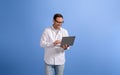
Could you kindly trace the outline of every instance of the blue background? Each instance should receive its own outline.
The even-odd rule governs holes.
[[[61,13],[63,14],[65,23],[63,25],[64,28],[68,29],[70,35],[75,35],[76,39],[74,44],[69,51],[66,51],[65,75],[120,75],[120,0],[0,0],[0,75],[44,75],[44,63],[43,58],[44,50],[39,45],[41,35],[44,29],[45,28],[52,25],[52,18],[55,12],[56,13]]]

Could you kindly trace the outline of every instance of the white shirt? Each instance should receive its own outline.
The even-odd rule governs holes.
[[[50,28],[46,28],[43,33],[40,41],[40,46],[44,48],[45,50],[44,55],[44,59],[45,63],[53,65],[61,65],[65,63],[65,52],[63,48],[62,48],[58,45],[59,46],[54,46],[53,42],[57,40],[61,40],[63,38],[61,37],[68,36],[68,31],[67,30],[62,28],[56,33],[56,30],[52,27],[48,27]]]

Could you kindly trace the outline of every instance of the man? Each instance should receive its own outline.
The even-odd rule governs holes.
[[[58,13],[54,15],[53,20],[53,24],[52,26],[45,29],[42,35],[40,42],[40,46],[44,48],[45,49],[44,54],[45,67],[45,71],[46,75],[54,75],[55,72],[55,75],[63,75],[64,70],[65,56],[65,50],[68,49],[69,45],[65,45],[61,46],[60,45],[62,38],[62,37],[67,36],[68,36],[68,31],[66,29],[62,28],[62,23],[64,23],[63,16],[60,14]]]

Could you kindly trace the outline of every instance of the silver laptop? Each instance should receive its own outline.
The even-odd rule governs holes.
[[[74,44],[75,36],[70,36],[66,37],[62,37],[61,45],[60,46],[67,44],[71,46]]]

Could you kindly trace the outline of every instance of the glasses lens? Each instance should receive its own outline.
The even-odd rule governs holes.
[[[64,21],[60,22],[56,20],[54,20],[58,23],[64,23]]]

